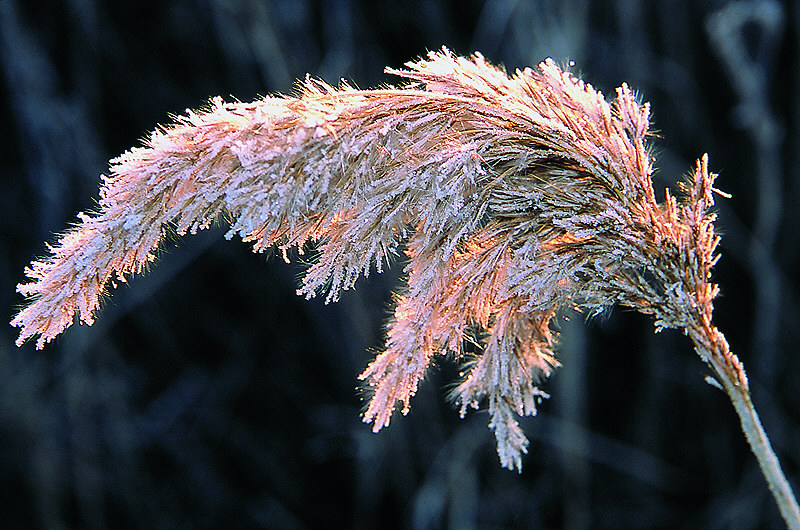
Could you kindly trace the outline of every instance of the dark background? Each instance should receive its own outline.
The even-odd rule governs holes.
[[[254,254],[240,241],[224,241],[222,227],[169,242],[151,271],[113,293],[94,327],[75,326],[43,351],[14,347],[15,329],[0,326],[0,525],[5,528],[598,528],[780,528],[780,518],[724,394],[703,381],[706,370],[680,332],[653,334],[650,319],[620,308],[588,323],[579,316],[562,325],[561,367],[544,387],[551,395],[538,416],[521,421],[532,443],[521,475],[500,469],[486,412],[472,412],[462,421],[445,398],[458,368],[443,361],[431,372],[412,403],[411,413],[376,435],[361,422],[357,375],[379,347],[399,269],[363,280],[336,305],[305,301],[294,294],[303,266]],[[748,370],[755,402],[789,479],[800,488],[800,313],[798,292],[800,175],[799,7],[794,3],[572,1],[149,0],[0,0],[0,187],[0,312],[8,322],[23,299],[13,291],[29,261],[96,200],[100,174],[110,158],[135,145],[158,124],[217,95],[246,101],[271,92],[286,92],[308,72],[335,84],[343,76],[364,89],[392,80],[381,71],[446,45],[461,55],[477,50],[510,69],[536,64],[547,56],[576,62],[575,70],[608,95],[625,80],[653,105],[659,194],[692,168],[694,160],[707,151],[720,187],[734,195],[718,207],[722,258],[715,273],[722,290],[714,317]]]

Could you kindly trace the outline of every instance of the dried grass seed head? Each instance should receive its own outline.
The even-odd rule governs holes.
[[[380,271],[402,247],[407,259],[407,287],[400,293],[387,329],[386,347],[361,375],[372,395],[364,416],[377,430],[388,424],[398,402],[404,414],[433,357],[450,351],[460,355],[466,330],[478,330],[482,349],[466,366],[465,379],[453,393],[463,412],[487,401],[502,465],[519,469],[528,443],[514,417],[535,414],[537,401],[546,396],[535,385],[556,366],[550,321],[564,304],[596,308],[620,302],[656,316],[656,326],[686,328],[694,322],[709,322],[717,287],[709,282],[718,239],[713,233],[713,178],[705,157],[699,162],[682,204],[668,194],[665,204],[657,204],[652,187],[652,160],[647,147],[649,111],[624,84],[612,101],[550,60],[509,76],[480,57],[460,58],[444,49],[399,70],[386,70],[410,81],[406,86],[369,91],[333,86],[308,78],[297,97],[269,97],[250,103],[227,103],[215,98],[204,112],[191,113],[152,133],[148,143],[111,160],[110,176],[103,178],[98,212],[79,215],[79,225],[62,236],[47,257],[25,269],[30,281],[17,287],[30,302],[11,322],[21,329],[18,345],[36,335],[39,349],[78,319],[90,325],[109,281],[140,272],[153,258],[166,227],[174,225],[180,234],[204,229],[221,216],[230,220],[229,238],[238,235],[260,252],[273,247],[303,250],[305,243],[319,243],[319,259],[308,269],[298,293],[309,298],[322,291],[330,302],[374,267]]]

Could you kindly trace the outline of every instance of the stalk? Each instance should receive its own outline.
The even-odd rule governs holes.
[[[747,378],[743,367],[735,355],[731,353],[724,335],[715,327],[708,325],[690,332],[697,352],[715,372],[720,383],[731,401],[738,416],[747,441],[758,462],[759,466],[788,529],[800,530],[800,508],[793,491],[783,471],[752,401]]]

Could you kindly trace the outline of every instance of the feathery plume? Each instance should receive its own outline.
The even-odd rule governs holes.
[[[309,298],[322,291],[330,302],[374,267],[379,271],[405,241],[407,291],[400,295],[388,331],[386,348],[361,375],[374,394],[364,416],[377,430],[387,425],[398,402],[404,414],[433,356],[461,351],[466,329],[484,330],[483,350],[454,394],[462,413],[487,399],[503,466],[517,469],[528,444],[514,417],[536,413],[536,402],[546,395],[535,386],[556,365],[550,321],[560,306],[571,303],[592,308],[621,302],[656,315],[658,326],[688,328],[694,310],[709,314],[716,287],[706,285],[716,240],[706,208],[713,204],[705,161],[697,167],[690,206],[679,206],[670,196],[664,205],[656,204],[651,183],[652,160],[647,150],[648,106],[639,104],[629,88],[623,85],[612,103],[548,59],[536,72],[526,69],[509,77],[477,55],[468,61],[443,50],[394,73],[413,81],[405,87],[363,91],[307,79],[299,97],[266,98],[257,102],[227,104],[216,98],[203,113],[189,112],[172,126],[154,131],[145,147],[136,148],[111,161],[111,176],[103,178],[99,213],[79,216],[80,224],[62,237],[49,259],[33,263],[26,272],[33,281],[17,289],[33,300],[11,323],[22,328],[18,344],[38,333],[39,349],[78,318],[89,325],[109,281],[139,272],[151,260],[165,230],[174,224],[179,234],[203,229],[223,214],[232,220],[228,237],[239,235],[259,252],[275,246],[283,250],[321,241],[319,260],[308,269],[298,293]]]
[[[465,360],[464,380],[452,393],[462,412],[487,402],[502,466],[519,470],[528,443],[515,417],[535,414],[538,402],[546,396],[536,385],[557,366],[551,320],[563,305],[593,310],[619,303],[654,316],[656,328],[683,329],[728,393],[747,393],[747,380],[740,363],[710,319],[718,287],[709,280],[719,237],[714,234],[714,179],[704,155],[683,190],[681,202],[670,195],[659,205],[652,186],[653,159],[648,149],[649,110],[624,83],[612,101],[550,60],[509,76],[477,54],[467,60],[444,49],[391,72],[409,81],[405,86],[362,91],[307,78],[297,97],[269,97],[250,103],[225,103],[215,98],[206,110],[180,117],[175,124],[154,131],[145,147],[135,148],[111,161],[110,176],[103,178],[98,212],[79,215],[79,224],[62,236],[48,257],[25,270],[31,282],[17,287],[31,302],[11,322],[22,329],[17,344],[37,335],[38,349],[78,319],[90,325],[108,283],[139,272],[151,261],[166,229],[195,233],[224,215],[232,224],[227,237],[238,235],[260,252],[272,247],[302,251],[307,242],[319,243],[319,258],[307,271],[297,294],[310,298],[322,292],[329,303],[374,268],[379,272],[401,249],[407,258],[406,281],[387,329],[386,347],[360,376],[373,394],[363,417],[377,431],[388,424],[398,403],[404,415],[433,357],[450,352]],[[467,359],[461,343],[478,336],[479,351]]]

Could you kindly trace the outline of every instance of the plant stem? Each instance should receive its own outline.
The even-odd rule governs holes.
[[[795,530],[800,530],[800,510],[791,487],[786,478],[753,404],[747,388],[738,387],[732,392],[728,392],[735,409],[740,418],[741,425],[751,449],[758,461],[759,465],[788,528]]]
[[[701,358],[712,367],[730,399],[740,420],[743,431],[752,451],[756,458],[787,527],[792,530],[800,530],[800,509],[791,486],[786,478],[752,401],[744,369],[736,356],[731,353],[724,335],[715,327],[706,322],[703,326],[688,331]]]

